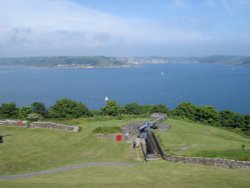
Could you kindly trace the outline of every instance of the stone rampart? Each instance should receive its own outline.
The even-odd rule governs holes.
[[[29,127],[32,128],[44,128],[55,129],[59,129],[72,132],[78,132],[79,130],[79,126],[71,126],[60,124],[48,122],[34,122],[30,124]]]
[[[0,127],[1,125],[16,126],[27,127],[28,123],[27,121],[20,121],[14,120],[10,120],[6,119],[8,120],[0,120]]]
[[[243,168],[250,169],[250,161],[246,161],[232,160],[217,158],[211,158],[197,157],[193,157],[175,156],[165,156],[164,159],[168,161],[175,162],[191,163],[207,165],[212,166],[217,166],[227,168]]]
[[[48,122],[36,122],[28,123],[28,121],[24,121],[10,120],[0,120],[0,126],[18,126],[28,128],[43,128],[58,129],[71,132],[79,132],[79,126],[72,126],[60,124]]]

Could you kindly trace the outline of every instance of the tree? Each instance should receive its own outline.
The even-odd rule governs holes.
[[[23,119],[27,118],[28,114],[32,113],[32,107],[30,106],[26,106],[19,108],[18,117],[19,118]]]
[[[143,114],[144,114],[148,115],[152,113],[152,110],[154,106],[152,105],[143,105],[141,106],[142,108]]]
[[[56,118],[64,118],[68,119],[77,118],[85,116],[90,116],[90,113],[87,107],[82,103],[77,102],[73,100],[65,98],[65,99],[58,100],[50,109],[49,113],[49,117]]]
[[[120,108],[118,104],[117,105],[116,101],[112,100],[108,100],[110,101],[107,101],[107,103],[104,107],[103,109],[102,107],[102,111],[105,115],[116,116],[120,114]]]
[[[166,106],[162,104],[157,104],[159,105],[154,105],[151,110],[151,113],[163,113],[168,114],[169,110]]]
[[[7,118],[17,118],[18,114],[18,108],[17,108],[15,103],[3,103],[0,108],[0,118],[6,119]]]
[[[41,115],[36,113],[31,113],[27,115],[27,119],[31,121],[37,121],[42,119]]]
[[[197,107],[195,113],[195,120],[200,122],[209,124],[217,126],[219,125],[218,119],[219,121],[219,115],[217,111],[216,111],[214,107],[210,106],[205,106],[201,107]]]
[[[139,115],[143,113],[143,110],[141,106],[136,103],[128,103],[130,104],[126,104],[123,108],[123,110],[122,110],[124,114],[128,114]]]
[[[183,102],[185,103],[181,103],[180,106],[179,104],[175,110],[175,115],[179,116],[183,118],[187,118],[193,120],[195,120],[195,115],[198,108],[198,107],[192,104],[193,103],[189,103]]]
[[[248,125],[250,125],[250,115],[244,115],[245,124]]]
[[[238,128],[244,128],[246,126],[245,121],[245,117],[240,114],[227,110],[222,110],[224,111],[219,112],[219,119],[221,126],[225,127]]]
[[[48,113],[48,111],[45,105],[43,104],[45,103],[39,102],[35,102],[31,104],[33,113],[39,114],[44,117],[46,117]]]

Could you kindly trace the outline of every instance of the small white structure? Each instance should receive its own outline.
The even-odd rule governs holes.
[[[106,96],[104,100],[105,100],[105,103],[108,103],[106,102],[110,99]]]

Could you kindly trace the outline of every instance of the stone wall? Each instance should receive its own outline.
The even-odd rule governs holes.
[[[16,126],[27,127],[28,123],[27,121],[23,121],[11,120],[0,120],[0,126],[3,125]]]
[[[30,124],[29,127],[32,128],[44,128],[55,129],[59,129],[72,132],[78,132],[79,130],[79,126],[71,126],[60,124],[48,122],[34,122]]]
[[[175,162],[191,163],[207,165],[213,166],[217,166],[227,168],[245,168],[250,169],[250,161],[229,160],[228,159],[212,158],[196,157],[192,157],[174,156],[166,156],[168,155],[164,156],[164,159],[168,161]]]
[[[71,132],[79,132],[79,126],[72,126],[60,124],[48,122],[35,122],[29,123],[26,121],[8,120],[0,120],[0,126],[18,126],[28,128],[45,128],[54,129],[58,129]]]

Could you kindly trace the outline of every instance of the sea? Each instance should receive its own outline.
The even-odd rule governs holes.
[[[91,109],[101,109],[105,104],[106,96],[110,100],[114,100],[120,105],[135,102],[139,104],[163,104],[172,109],[183,102],[190,102],[196,105],[210,105],[215,107],[218,111],[223,110],[229,110],[245,114],[250,114],[250,67],[231,65],[211,64],[189,63],[178,63],[174,64],[157,64],[145,65],[129,68],[100,68],[84,69],[70,68],[66,69],[50,68],[24,67],[18,67],[0,66],[0,103],[9,102],[14,102],[19,106],[30,105],[34,102],[44,102],[49,107],[55,103],[57,99],[68,98],[73,99],[84,103]]]

